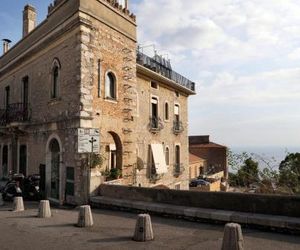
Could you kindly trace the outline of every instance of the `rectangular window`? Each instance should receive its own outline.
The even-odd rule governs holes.
[[[151,81],[151,88],[158,89],[158,83]]]
[[[175,190],[180,190],[180,184],[176,184],[175,186]]]
[[[158,128],[158,102],[157,98],[154,98],[154,96],[151,100],[151,127],[154,128]]]
[[[28,116],[29,99],[29,80],[28,76],[27,76],[22,79],[22,108],[23,116],[23,120],[27,120]]]
[[[67,167],[66,170],[66,195],[73,196],[74,196],[74,184],[75,176],[75,172],[73,167]]]
[[[28,104],[29,100],[29,80],[28,76],[27,76],[23,78],[22,81],[22,101],[23,105],[27,106],[26,105]]]
[[[179,110],[180,108],[178,104],[175,104],[174,109],[174,131],[180,131],[180,110]]]
[[[10,88],[8,85],[5,89],[5,109],[8,109],[10,102]]]

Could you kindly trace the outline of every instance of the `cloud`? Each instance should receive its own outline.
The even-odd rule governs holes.
[[[262,141],[271,144],[300,144],[299,130],[300,126],[299,113],[294,106],[299,105],[300,95],[300,70],[299,66],[300,52],[299,44],[300,38],[300,2],[296,0],[218,0],[217,4],[210,0],[161,0],[151,1],[141,0],[134,5],[138,19],[140,41],[156,41],[156,47],[168,52],[174,69],[197,82],[197,97],[190,97],[190,121],[192,133],[206,133],[206,130],[217,135],[220,140],[230,144],[242,143],[236,136],[231,141],[229,135],[233,133],[232,128],[238,130],[243,123],[243,134],[239,134],[245,143],[253,141],[250,135],[254,134],[253,130],[257,132]],[[279,134],[280,128],[276,126],[271,126],[272,122],[280,125],[284,130]]]

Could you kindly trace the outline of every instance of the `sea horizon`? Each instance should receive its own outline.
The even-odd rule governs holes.
[[[266,167],[278,170],[279,164],[284,160],[288,153],[294,153],[299,152],[300,154],[300,146],[233,146],[228,148],[235,154],[240,154],[244,152],[248,153],[253,159],[259,163],[260,170]]]

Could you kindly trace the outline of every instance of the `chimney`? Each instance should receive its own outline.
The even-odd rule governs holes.
[[[9,49],[9,44],[12,42],[8,39],[4,39],[2,40],[3,42],[3,54],[7,53]]]
[[[33,6],[29,5],[27,5],[24,7],[23,16],[23,38],[31,32],[36,26],[36,10]]]

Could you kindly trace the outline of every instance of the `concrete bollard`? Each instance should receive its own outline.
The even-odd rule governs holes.
[[[51,217],[51,213],[50,204],[49,200],[41,200],[39,205],[39,209],[38,216],[40,218],[49,218]]]
[[[229,223],[225,225],[223,241],[222,248],[222,250],[242,250],[244,249],[244,245],[242,232],[241,227],[239,224],[233,223]]]
[[[3,197],[1,193],[0,194],[0,206],[3,206],[4,204]]]
[[[14,197],[13,206],[13,211],[15,212],[19,212],[24,211],[24,208],[23,197]]]
[[[80,206],[78,221],[77,226],[80,227],[89,227],[93,226],[93,219],[90,206],[88,205],[83,205],[85,206]]]
[[[137,220],[136,224],[135,231],[133,238],[134,241],[139,241],[141,242],[150,241],[154,239],[152,226],[150,214],[139,214]]]

